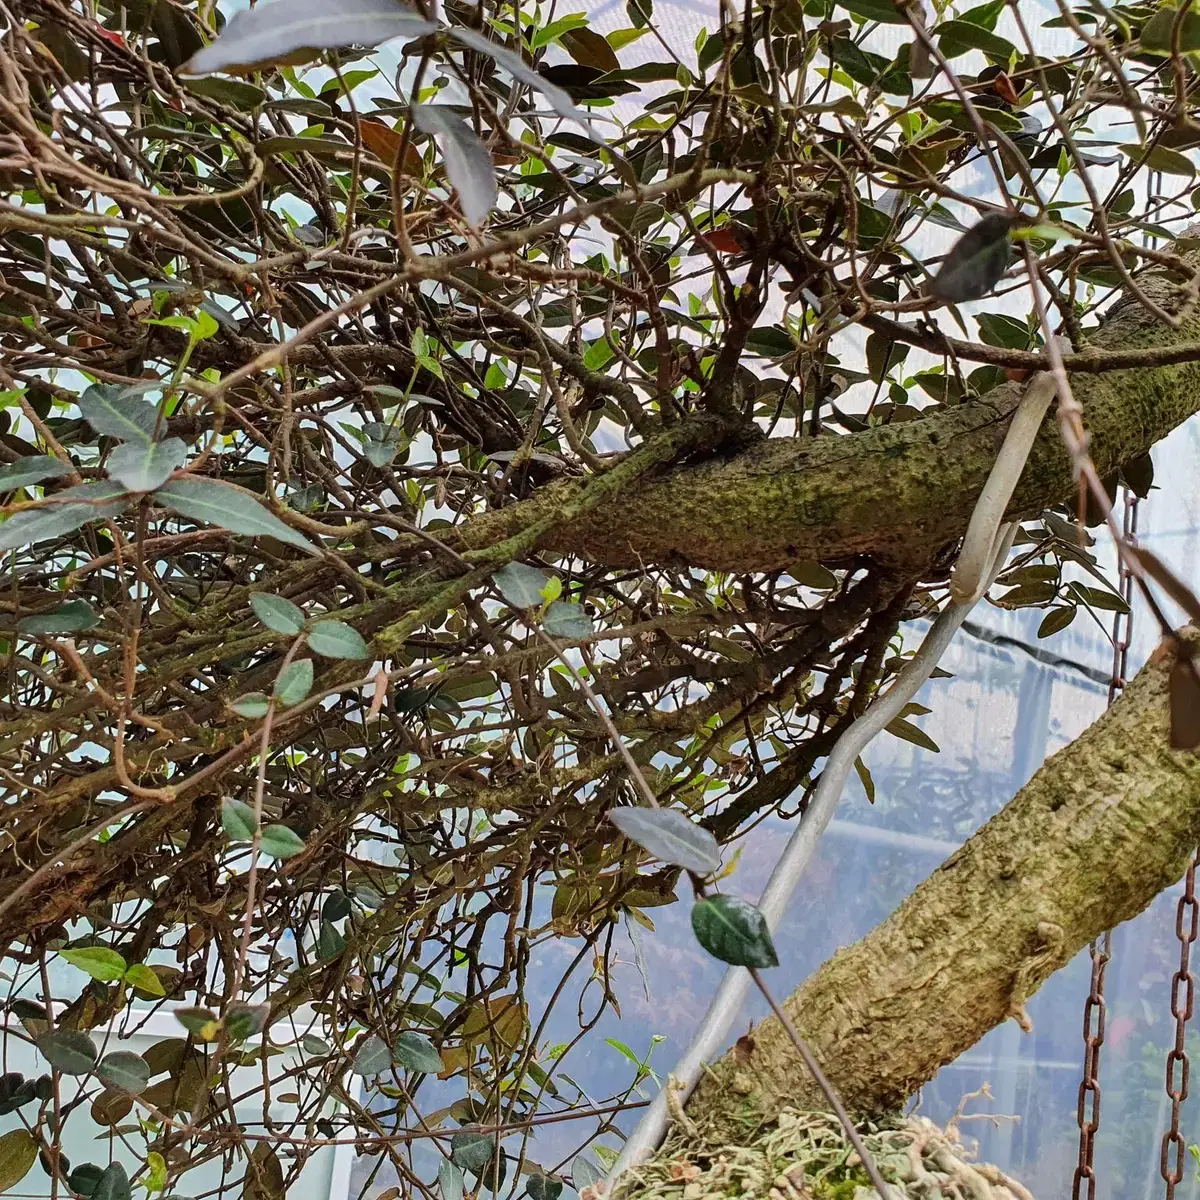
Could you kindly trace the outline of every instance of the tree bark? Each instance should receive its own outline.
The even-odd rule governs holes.
[[[848,436],[764,440],[728,455],[675,466],[630,485],[614,502],[555,528],[541,541],[544,549],[577,555],[609,566],[686,565],[740,572],[776,570],[798,561],[845,559],[861,553],[904,564],[962,536],[1006,430],[1022,386],[1009,383],[967,404],[945,406],[922,420],[879,427]],[[1095,463],[1103,476],[1144,453],[1200,407],[1200,363],[1193,361],[1096,373],[1075,369],[1070,382],[1084,409]],[[1046,420],[1008,511],[1009,518],[1028,518],[1070,497],[1075,489],[1072,468],[1053,420]],[[1191,315],[1173,330],[1157,322],[1134,302],[1117,305],[1090,348],[1132,354],[1150,350],[1149,361],[1200,341],[1200,316]],[[549,488],[534,499],[472,522],[464,533],[469,545],[483,545],[567,499],[578,485],[568,483]],[[1170,307],[1170,284],[1150,278],[1144,289]]]
[[[894,914],[859,942],[838,952],[785,1001],[787,1011],[853,1112],[876,1115],[896,1109],[942,1066],[972,1047],[986,1032],[1010,1017],[1025,1021],[1023,1002],[1052,974],[1099,934],[1134,916],[1183,874],[1200,837],[1200,755],[1170,750],[1167,687],[1172,655],[1164,644],[1112,708],[1072,744],[1049,759],[1025,788],[924,882]],[[739,1064],[728,1054],[696,1091],[687,1111],[698,1120],[738,1119],[750,1111],[770,1113],[783,1104],[821,1108],[824,1104],[777,1021],[771,1018],[755,1029],[753,1053]]]

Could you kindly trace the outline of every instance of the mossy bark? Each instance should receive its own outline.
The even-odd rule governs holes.
[[[874,1116],[896,1109],[938,1070],[1007,1018],[1024,1018],[1024,1002],[1048,977],[1102,932],[1134,916],[1183,874],[1200,837],[1200,756],[1169,748],[1167,686],[1171,655],[1161,649],[1112,708],[1072,744],[1051,758],[1009,804],[927,879],[896,912],[861,941],[838,952],[785,1002],[788,1012],[852,1110]],[[738,1064],[728,1055],[696,1091],[687,1109],[699,1122],[730,1117],[736,1126],[749,1112],[768,1113],[783,1105],[823,1108],[820,1095],[773,1018],[755,1029],[752,1056]]]
[[[774,570],[798,561],[845,559],[862,553],[900,564],[927,560],[938,547],[961,537],[1002,441],[1022,387],[1007,384],[972,402],[940,409],[923,419],[838,437],[763,440],[728,453],[680,464],[631,484],[613,502],[553,528],[541,542],[543,547],[613,566],[676,564],[743,572]],[[1200,408],[1200,362],[1097,373],[1074,372],[1071,387],[1083,407],[1096,466],[1104,476],[1142,454]],[[1051,416],[1041,431],[1008,512],[1010,517],[1029,517],[1075,494],[1072,468]],[[1126,303],[1114,311],[1089,348],[1125,351],[1200,342],[1200,317],[1193,315],[1173,329],[1156,322],[1137,305]],[[553,486],[534,499],[470,523],[463,532],[468,545],[484,545],[542,508],[551,510],[568,500],[577,484]],[[1169,283],[1149,278],[1145,289],[1169,305]]]

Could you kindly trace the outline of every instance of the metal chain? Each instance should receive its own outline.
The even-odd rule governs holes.
[[[1171,1012],[1175,1020],[1175,1042],[1166,1059],[1166,1092],[1171,1101],[1171,1116],[1170,1127],[1163,1137],[1160,1161],[1160,1172],[1165,1183],[1167,1200],[1173,1200],[1176,1188],[1184,1176],[1186,1145],[1179,1128],[1182,1104],[1188,1098],[1190,1066],[1185,1047],[1186,1026],[1193,1013],[1195,982],[1190,967],[1190,953],[1200,928],[1200,907],[1195,896],[1195,883],[1200,854],[1199,850],[1187,871],[1183,894],[1178,905],[1176,919],[1176,933],[1180,946],[1180,965],[1172,979]]]
[[[1085,1048],[1083,1074],[1078,1093],[1077,1120],[1079,1128],[1079,1157],[1073,1180],[1072,1200],[1094,1200],[1096,1185],[1094,1166],[1095,1137],[1099,1128],[1101,1092],[1099,1081],[1100,1050],[1104,1040],[1106,1009],[1104,994],[1104,974],[1111,957],[1111,934],[1107,932],[1090,945],[1091,967],[1091,987],[1084,1009],[1083,1035]]]
[[[1072,1200],[1095,1200],[1096,1178],[1094,1166],[1095,1142],[1100,1123],[1101,1089],[1099,1080],[1100,1056],[1105,1034],[1106,1003],[1104,996],[1105,971],[1111,958],[1111,931],[1090,945],[1091,971],[1090,991],[1084,1007],[1083,1027],[1084,1055],[1083,1073],[1078,1092],[1077,1117],[1079,1132],[1079,1153],[1072,1186]],[[1129,650],[1132,639],[1133,577],[1122,561],[1119,570],[1119,592],[1125,603],[1125,611],[1114,614],[1112,633],[1113,657],[1108,702],[1110,707],[1126,683]],[[1138,496],[1126,487],[1123,491],[1123,535],[1129,543],[1136,544]],[[1168,1183],[1168,1200],[1173,1200],[1173,1185]],[[1164,1142],[1163,1156],[1164,1176],[1167,1150]],[[1188,1009],[1190,1015],[1191,994],[1189,990]],[[1186,1096],[1186,1067],[1183,1084]]]

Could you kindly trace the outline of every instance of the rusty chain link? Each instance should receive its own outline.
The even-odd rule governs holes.
[[[1078,1094],[1077,1117],[1079,1132],[1078,1163],[1073,1176],[1072,1200],[1095,1200],[1096,1180],[1094,1165],[1096,1135],[1100,1125],[1101,1091],[1099,1079],[1100,1056],[1105,1034],[1106,1003],[1104,996],[1105,971],[1111,958],[1111,931],[1090,945],[1091,970],[1090,989],[1084,1008],[1083,1028],[1084,1050],[1083,1072]],[[1119,591],[1127,610],[1114,614],[1112,632],[1113,656],[1108,701],[1110,707],[1126,683],[1129,650],[1132,638],[1133,576],[1122,559],[1119,570]],[[1129,488],[1123,488],[1123,534],[1129,544],[1136,544],[1138,497]],[[1173,1197],[1173,1185],[1168,1184],[1168,1198]],[[1163,1158],[1165,1178],[1166,1146],[1164,1141]]]
[[[1167,1200],[1173,1200],[1176,1187],[1183,1180],[1186,1148],[1179,1126],[1182,1104],[1188,1098],[1190,1065],[1185,1046],[1187,1022],[1193,1014],[1195,983],[1190,967],[1190,953],[1200,928],[1200,907],[1195,896],[1195,881],[1200,854],[1199,850],[1185,876],[1184,893],[1177,906],[1176,933],[1180,947],[1180,965],[1172,979],[1171,1012],[1175,1020],[1175,1043],[1167,1055],[1165,1086],[1171,1105],[1170,1127],[1163,1137],[1160,1161],[1160,1171],[1165,1184]]]
[[[1101,1092],[1099,1082],[1100,1051],[1104,1040],[1106,1008],[1103,989],[1105,970],[1111,957],[1111,934],[1107,932],[1090,946],[1091,965],[1091,986],[1084,1010],[1084,1066],[1078,1094],[1077,1119],[1079,1130],[1079,1157],[1073,1180],[1072,1200],[1094,1200],[1096,1185],[1094,1165],[1095,1136],[1099,1128]]]

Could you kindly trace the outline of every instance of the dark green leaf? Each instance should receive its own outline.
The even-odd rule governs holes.
[[[312,687],[314,675],[313,660],[303,659],[291,663],[281,671],[275,683],[274,693],[281,707],[288,708],[300,703],[307,697]]]
[[[342,889],[329,893],[322,907],[322,918],[328,921],[335,922],[343,919],[349,915],[352,910],[352,903],[350,898]]]
[[[495,170],[490,153],[472,129],[449,106],[414,104],[411,110],[413,122],[418,129],[435,137],[443,155],[447,177],[458,193],[460,206],[464,217],[473,226],[481,226],[490,214],[499,196]]]
[[[496,1145],[494,1137],[490,1135],[471,1130],[461,1130],[453,1135],[451,1142],[451,1161],[462,1170],[478,1174],[486,1168],[494,1156]]]
[[[1124,464],[1121,470],[1121,475],[1125,483],[1138,497],[1145,499],[1149,494],[1153,486],[1154,474],[1153,457],[1147,452]]]
[[[280,520],[249,493],[226,483],[193,477],[170,480],[154,493],[156,499],[172,510],[192,520],[248,536],[269,536],[312,553],[317,551],[307,539]],[[0,526],[0,538],[4,530]]]
[[[754,905],[733,896],[719,895],[697,901],[693,906],[691,920],[694,933],[702,947],[719,960],[734,965],[758,968],[776,967],[778,961],[767,924],[761,912]]]
[[[902,718],[896,718],[885,727],[886,731],[913,744],[936,753],[940,751],[936,742],[926,733],[921,728]]]
[[[392,1063],[392,1055],[387,1045],[377,1035],[369,1035],[358,1043],[352,1062],[352,1069],[355,1074],[366,1076],[373,1076],[388,1069]]]
[[[68,1185],[73,1191],[86,1198],[92,1196],[105,1168],[93,1163],[83,1163],[73,1169],[68,1176]]]
[[[907,19],[899,8],[889,0],[836,0],[836,5],[865,20],[891,24],[907,25]]]
[[[720,849],[713,835],[677,809],[659,808],[623,807],[608,812],[609,820],[630,840],[664,862],[681,867],[697,875],[706,876],[718,870],[720,865]]]
[[[1071,605],[1049,609],[1040,624],[1036,635],[1040,638],[1044,638],[1060,631],[1070,625],[1076,616],[1077,606]]]
[[[370,657],[370,651],[365,641],[357,631],[347,624],[336,620],[320,620],[311,627],[307,639],[309,647],[316,653],[328,658],[354,660],[366,659]]]
[[[1025,322],[1002,314],[980,314],[977,318],[980,329],[981,338],[986,344],[998,347],[1013,349],[1025,349],[1029,347],[1031,338],[1028,326]]]
[[[530,1175],[527,1184],[527,1193],[532,1200],[559,1200],[564,1185],[562,1181],[540,1173]]]
[[[122,389],[106,384],[94,384],[80,396],[78,403],[83,417],[97,434],[137,444],[150,445],[158,422],[158,406],[141,399],[139,392],[144,389]]]
[[[24,487],[37,484],[49,479],[60,477],[71,473],[72,469],[71,465],[55,457],[43,455],[33,455],[24,457],[13,463],[0,468],[0,492],[8,492]]]
[[[548,605],[543,620],[543,628],[549,636],[570,640],[580,640],[590,637],[594,632],[592,622],[586,611],[578,604],[556,600]]]
[[[230,703],[230,709],[239,716],[251,719],[261,718],[266,715],[269,707],[269,699],[264,693],[252,692],[239,697]]]
[[[1191,178],[1195,173],[1195,165],[1186,155],[1162,145],[1148,146],[1121,146],[1120,150],[1139,165],[1166,174]],[[1200,20],[1199,13],[1196,20]]]
[[[564,90],[549,82],[517,55],[474,30],[460,25],[454,25],[449,31],[453,37],[468,47],[488,56],[517,79],[539,91],[558,115],[579,122],[591,130],[587,114],[577,108]]]
[[[222,828],[230,839],[236,841],[248,841],[252,839],[257,826],[254,810],[250,805],[232,798],[226,798],[222,800],[221,811]]]
[[[108,457],[106,465],[110,477],[118,481],[131,492],[151,491],[163,484],[179,466],[187,460],[186,444],[180,438],[169,438],[159,443],[128,442],[117,446]]]
[[[1007,270],[1011,255],[1010,229],[1012,224],[1007,215],[993,213],[984,217],[955,242],[930,286],[933,295],[952,304],[979,299],[991,292]]]
[[[434,31],[436,26],[394,0],[341,0],[334,6],[323,0],[279,0],[235,13],[218,39],[192,56],[181,73],[188,75],[203,75],[275,62],[296,50],[337,48],[351,45],[374,46],[396,37],[414,38]]]
[[[464,1180],[462,1172],[455,1164],[448,1159],[443,1159],[438,1169],[438,1178],[441,1200],[464,1200]]]
[[[288,636],[293,636],[301,632],[305,623],[305,615],[299,607],[286,598],[264,593],[252,593],[250,597],[250,605],[257,618],[270,630]]]
[[[123,1165],[119,1162],[113,1162],[104,1171],[97,1181],[90,1200],[131,1200],[132,1194],[130,1181]]]
[[[935,31],[939,48],[947,58],[953,58],[974,50],[982,51],[987,56],[1005,63],[1016,50],[1012,43],[977,24],[963,20],[950,20],[939,25]]]
[[[92,521],[115,517],[124,509],[125,503],[115,498],[125,496],[125,488],[110,482],[93,482],[74,486],[56,494],[40,506],[15,513],[0,525],[0,550],[7,550],[63,536]]]
[[[363,450],[367,458],[374,466],[382,468],[392,463],[401,449],[406,445],[408,438],[401,426],[380,422],[369,422],[364,424],[363,431],[367,439]]]
[[[100,618],[88,601],[80,599],[66,602],[50,612],[22,618],[17,625],[17,632],[30,635],[73,633],[89,630],[99,624]]]
[[[240,1002],[231,1005],[225,1014],[223,1020],[224,1027],[229,1036],[235,1040],[242,1041],[261,1033],[266,1026],[270,1013],[269,1005],[252,1005]]]
[[[1177,20],[1179,25],[1177,46],[1180,52],[1187,53],[1200,50],[1200,14],[1190,7],[1181,19],[1178,5],[1170,4],[1159,8],[1141,29],[1140,40],[1142,50],[1156,54],[1171,55]]]
[[[512,562],[498,570],[493,577],[493,582],[504,598],[511,606],[518,608],[529,608],[539,606],[542,602],[542,592],[550,580],[544,572],[519,562]]]
[[[275,858],[285,858],[292,857],[304,851],[306,844],[299,836],[286,826],[281,824],[271,824],[263,828],[260,843],[262,852]]]
[[[328,921],[322,921],[319,926],[316,946],[318,958],[324,962],[331,961],[343,952],[346,946],[345,939],[335,925]]]
[[[39,1051],[54,1068],[67,1075],[87,1075],[92,1069],[99,1054],[95,1042],[86,1033],[68,1029],[58,1029],[43,1034],[36,1042]]]
[[[426,1074],[438,1074],[443,1068],[441,1057],[431,1040],[423,1034],[413,1031],[406,1031],[399,1035],[394,1052],[394,1060],[401,1065],[414,1071]]]
[[[116,1051],[104,1056],[97,1067],[96,1076],[109,1088],[132,1095],[138,1095],[148,1087],[151,1076],[150,1068],[141,1056],[129,1051]]]
[[[589,1159],[580,1154],[572,1163],[571,1174],[572,1184],[576,1191],[581,1192],[584,1187],[593,1187],[604,1179],[604,1173]]]

